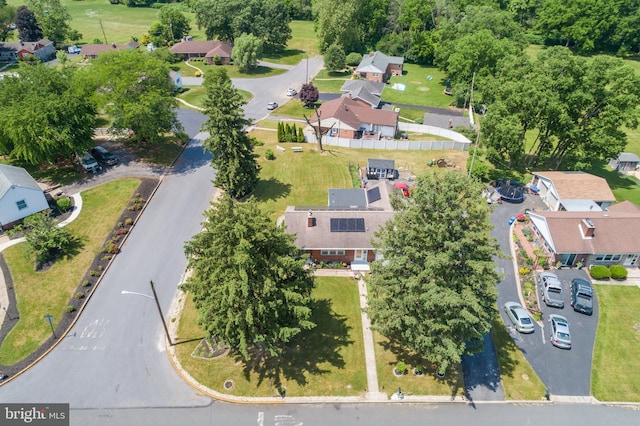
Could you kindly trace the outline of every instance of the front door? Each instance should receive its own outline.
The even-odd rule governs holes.
[[[640,255],[636,254],[631,254],[627,256],[624,262],[624,266],[634,267],[637,266],[638,258],[639,260]]]
[[[561,262],[563,266],[573,266],[574,263],[577,256],[577,254],[564,254],[562,258]]]
[[[368,250],[354,250],[354,261],[367,261],[367,258]]]

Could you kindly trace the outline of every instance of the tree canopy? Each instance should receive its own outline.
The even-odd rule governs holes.
[[[90,69],[84,70],[83,75],[96,94],[100,106],[113,117],[113,128],[124,131],[133,130],[138,141],[156,142],[165,133],[181,130],[181,125],[176,116],[177,101],[173,98],[173,87],[169,77],[169,65],[146,52],[128,49],[123,51],[105,52],[94,60]]]
[[[31,10],[26,6],[19,6],[16,11],[15,22],[19,37],[22,41],[27,42],[37,41],[43,38],[43,32],[39,25],[36,17],[32,10]]]
[[[180,40],[191,31],[189,20],[182,12],[172,5],[165,5],[158,10],[158,21],[154,22],[148,32],[153,36],[153,43],[157,46],[162,46],[165,40],[171,41]]]
[[[209,132],[209,136],[204,142],[204,147],[213,154],[212,165],[216,170],[215,185],[224,190],[233,198],[245,196],[253,191],[258,182],[260,169],[254,149],[254,140],[246,134],[245,127],[250,124],[250,120],[246,119],[242,107],[245,103],[238,91],[232,84],[225,69],[221,67],[216,67],[208,71],[205,77],[204,84],[206,95],[204,102],[205,109],[204,113],[208,118],[202,126],[200,130]]]
[[[333,44],[327,48],[324,55],[324,63],[326,68],[330,71],[338,71],[344,69],[346,65],[346,56],[344,50],[338,44]]]
[[[207,212],[203,231],[186,244],[185,249],[193,274],[182,287],[190,293],[199,312],[199,322],[204,328],[208,336],[227,343],[240,352],[245,359],[250,359],[252,349],[265,350],[271,355],[277,355],[294,336],[316,326],[311,320],[311,293],[314,287],[312,272],[304,268],[305,260],[297,257],[298,251],[294,244],[294,237],[275,224],[258,206],[253,200],[241,203],[224,194]]]
[[[383,253],[384,259],[372,262],[372,273],[369,278],[369,311],[373,326],[385,336],[422,356],[437,367],[442,374],[451,365],[460,364],[462,355],[471,351],[470,343],[479,341],[491,328],[491,321],[495,316],[496,286],[499,280],[493,257],[499,254],[499,247],[489,236],[488,208],[481,196],[483,185],[459,172],[436,172],[418,178],[409,198],[394,201],[396,216],[377,232],[374,246]]]
[[[10,25],[15,22],[16,14],[16,8],[12,6],[9,6],[0,2],[0,42],[6,41],[10,31]]]
[[[257,68],[258,64],[258,60],[262,57],[262,41],[253,35],[251,34],[243,34],[235,40],[231,55],[234,64],[240,71],[245,72]]]
[[[63,227],[59,227],[52,217],[49,216],[49,211],[34,214],[29,216],[24,219],[23,223],[13,228],[12,233],[22,233],[25,237],[25,242],[28,248],[30,254],[34,255],[37,266],[50,260],[60,251],[71,244],[73,238],[69,230]]]
[[[232,42],[243,34],[251,34],[260,39],[266,49],[276,51],[284,49],[291,36],[289,8],[282,2],[278,0],[197,0],[192,7],[196,15],[196,23],[199,28],[204,28],[207,39],[217,39],[228,42]]]
[[[76,75],[71,68],[57,69],[38,62],[33,64],[22,64],[17,71],[17,77],[7,76],[0,80],[0,99],[4,99],[0,113],[0,153],[30,164],[51,163],[60,158],[70,158],[78,151],[82,151],[92,145],[93,127],[95,120],[96,108],[92,98],[87,96],[75,87]]]
[[[63,42],[67,39],[71,29],[69,24],[71,17],[66,8],[61,4],[60,0],[26,0],[29,9],[33,11],[42,30],[44,38],[59,43]]]

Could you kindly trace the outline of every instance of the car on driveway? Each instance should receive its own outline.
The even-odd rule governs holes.
[[[118,160],[116,156],[105,148],[101,146],[97,146],[90,151],[92,155],[97,161],[103,165],[110,166],[117,164]]]
[[[76,155],[79,163],[85,171],[92,173],[97,173],[102,170],[101,166],[99,164],[91,154],[85,152],[81,155]]]
[[[287,91],[287,96],[296,96],[297,94],[297,93],[296,89],[292,88],[289,88]]]
[[[270,110],[276,110],[274,109],[278,108],[278,104],[275,102],[269,102],[267,106],[267,109]]]
[[[579,278],[574,278],[571,283],[571,306],[573,307],[574,311],[589,315],[592,315],[593,311],[593,291],[590,283],[586,280]]]
[[[562,287],[561,281],[555,274],[548,272],[543,272],[538,274],[537,279],[541,289],[543,300],[547,306],[561,308],[561,310],[564,306]]]
[[[568,322],[566,318],[562,316],[555,314],[550,314],[548,320],[549,324],[550,334],[551,343],[555,346],[559,348],[567,349],[571,349],[571,339]]]
[[[534,323],[526,310],[519,304],[515,302],[508,302],[504,304],[504,308],[505,312],[513,324],[516,330],[521,333],[533,333],[535,328],[534,327]]]

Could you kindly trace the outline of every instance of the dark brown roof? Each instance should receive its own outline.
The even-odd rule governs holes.
[[[362,102],[351,99],[347,96],[344,96],[324,103],[320,106],[319,111],[323,127],[330,127],[331,124],[324,126],[324,121],[332,119],[337,120],[346,125],[354,130],[358,130],[361,123],[368,123],[386,126],[397,127],[398,113],[393,111],[374,109],[367,106]],[[312,123],[317,122],[317,118],[313,117]]]
[[[232,44],[223,42],[216,40],[200,40],[196,41],[190,40],[192,41],[181,41],[170,48],[170,52],[177,54],[189,54],[206,55],[206,57],[211,57],[215,56],[224,57],[231,57],[231,52],[233,48]]]
[[[531,212],[530,216],[532,220],[544,235],[546,227],[551,237],[551,243],[555,249],[556,253],[588,253],[595,254],[618,253],[622,254],[631,253],[640,253],[640,240],[634,236],[640,235],[640,208],[629,202],[624,202],[611,207],[609,211],[574,212],[562,211]],[[595,227],[593,238],[584,237],[584,227],[583,220],[589,219]]]

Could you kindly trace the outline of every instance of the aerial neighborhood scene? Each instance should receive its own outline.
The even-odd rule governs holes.
[[[640,4],[623,0],[608,8],[597,2],[462,0],[181,0],[0,0],[0,424],[244,424],[277,425],[470,423],[485,425],[523,420],[560,425],[579,416],[595,424],[636,424],[640,397],[640,135]]]

